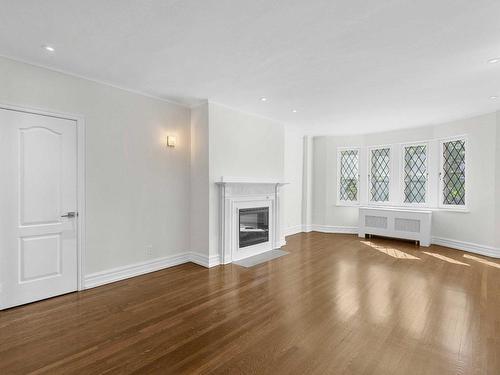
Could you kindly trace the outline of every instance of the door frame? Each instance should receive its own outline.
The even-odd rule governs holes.
[[[86,236],[85,228],[86,218],[86,169],[85,162],[86,158],[85,154],[86,146],[85,120],[83,115],[78,115],[51,111],[41,108],[29,107],[4,103],[0,102],[0,109],[32,114],[75,121],[77,128],[77,210],[78,214],[77,227],[77,291],[85,290],[84,279],[85,274]]]

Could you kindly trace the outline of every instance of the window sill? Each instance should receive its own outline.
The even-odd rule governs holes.
[[[355,207],[360,207],[360,203],[358,202],[339,202],[334,206],[341,207],[352,207],[357,208]]]
[[[334,205],[337,207],[367,208],[378,209],[386,209],[416,211],[422,211],[445,212],[470,213],[470,210],[468,208],[450,207],[435,207],[421,206],[401,205],[387,204],[389,205],[373,204],[369,204],[351,203],[341,202]]]

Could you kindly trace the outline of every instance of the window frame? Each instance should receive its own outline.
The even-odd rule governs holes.
[[[439,144],[439,169],[438,180],[439,184],[438,191],[438,208],[443,210],[458,211],[469,211],[469,200],[468,196],[470,191],[469,186],[468,169],[469,171],[469,141],[467,135],[462,135],[450,137],[442,138],[438,140]],[[462,139],[464,141],[465,157],[465,183],[464,187],[465,191],[465,205],[450,205],[444,203],[444,143],[447,143],[455,141],[461,141]]]
[[[361,147],[338,147],[337,150],[337,206],[360,206],[361,191],[360,187],[361,177]],[[344,151],[356,151],[358,156],[358,165],[357,188],[357,201],[352,201],[343,200],[340,198],[341,180],[341,153]]]
[[[417,142],[412,142],[404,143],[400,144],[400,148],[401,152],[399,160],[400,167],[400,205],[403,207],[416,207],[425,208],[429,207],[430,198],[429,179],[429,154],[430,148],[429,141],[421,141]],[[405,148],[413,146],[425,146],[426,152],[426,160],[425,164],[426,170],[425,197],[425,201],[420,203],[415,203],[405,202]]]
[[[366,196],[368,205],[373,206],[393,206],[392,195],[393,171],[393,158],[394,154],[393,149],[393,145],[389,144],[384,145],[370,146],[366,148],[367,152],[367,167],[366,165],[367,173],[367,192]],[[389,163],[389,197],[388,201],[373,201],[371,198],[371,177],[372,155],[372,151],[381,149],[389,149],[389,156],[390,160]]]

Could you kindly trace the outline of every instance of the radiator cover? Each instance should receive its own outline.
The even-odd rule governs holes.
[[[431,239],[431,233],[432,211],[428,210],[421,210],[397,208],[383,208],[361,207],[359,210],[359,237],[365,237],[366,234],[370,234],[419,241],[421,246],[430,247]]]

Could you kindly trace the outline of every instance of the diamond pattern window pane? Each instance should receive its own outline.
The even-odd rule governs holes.
[[[371,150],[370,182],[371,201],[378,202],[385,202],[389,201],[390,181],[390,148],[383,148],[381,149]]]
[[[340,189],[339,196],[340,200],[345,201],[358,201],[358,189],[359,167],[359,158],[357,150],[347,150],[345,151],[341,151],[340,156]]]
[[[425,203],[426,199],[427,169],[426,170],[427,150],[426,145],[417,145],[413,146],[406,146],[404,149],[404,203]]]
[[[443,142],[443,203],[446,205],[465,205],[465,140],[455,140],[457,141]]]

